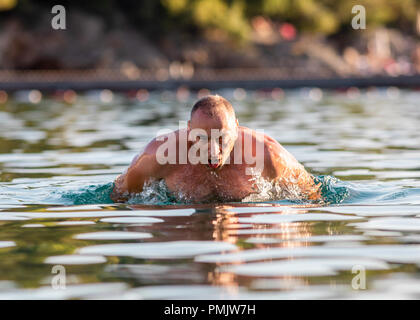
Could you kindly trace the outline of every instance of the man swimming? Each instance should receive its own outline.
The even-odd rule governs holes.
[[[315,200],[320,198],[320,190],[314,179],[296,159],[274,139],[260,132],[239,125],[232,105],[223,97],[216,95],[209,95],[196,102],[193,106],[187,128],[159,136],[151,141],[142,153],[136,156],[127,170],[116,179],[111,198],[114,202],[126,202],[132,194],[140,193],[144,187],[153,181],[163,180],[172,194],[189,202],[217,202],[240,201],[251,195],[261,192],[261,179],[274,188],[292,190],[303,198]]]

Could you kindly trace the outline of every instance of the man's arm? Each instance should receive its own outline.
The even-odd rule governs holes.
[[[114,202],[124,202],[128,200],[129,194],[142,192],[145,182],[152,178],[158,179],[162,178],[162,166],[156,161],[156,150],[159,144],[156,140],[152,140],[146,147],[143,152],[135,157],[127,170],[122,174],[117,177],[114,183],[114,188],[110,196]]]
[[[295,157],[291,154],[275,140],[265,135],[265,148],[264,165],[263,176],[269,180],[289,183],[298,186],[302,194],[310,200],[316,200],[321,198],[321,195],[319,187],[315,182],[313,176],[305,170],[304,166],[297,161]]]

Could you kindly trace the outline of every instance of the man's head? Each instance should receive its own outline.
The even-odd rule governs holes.
[[[188,123],[188,130],[201,129],[206,133],[207,137],[199,136],[199,143],[206,143],[208,152],[208,162],[210,167],[215,168],[221,167],[229,157],[238,136],[238,124],[233,107],[227,100],[220,96],[216,95],[209,95],[197,101],[192,108],[190,119]]]

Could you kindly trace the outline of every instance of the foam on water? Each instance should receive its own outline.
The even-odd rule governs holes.
[[[314,175],[314,182],[320,186],[322,198],[316,201],[306,199],[306,197],[293,181],[279,181],[275,183],[270,183],[257,174],[251,177],[254,182],[256,192],[241,200],[245,203],[305,204],[333,205],[338,204],[399,204],[403,202],[411,204],[420,204],[420,188],[407,188],[403,186],[399,187],[392,183],[360,183],[344,181],[330,175]],[[75,182],[59,182],[51,181],[50,184],[38,183],[33,187],[31,195],[16,187],[11,187],[6,185],[0,186],[0,195],[13,192],[13,201],[21,203],[36,203],[60,205],[79,205],[113,204],[110,195],[114,187],[114,183],[108,179],[106,182],[94,184],[89,179],[85,184],[82,180]],[[130,195],[127,201],[128,204],[161,205],[186,204],[193,203],[181,194],[174,194],[168,189],[164,180],[158,181],[151,181],[145,185],[142,192]],[[3,193],[1,188],[6,188]],[[17,204],[12,207],[21,206]]]

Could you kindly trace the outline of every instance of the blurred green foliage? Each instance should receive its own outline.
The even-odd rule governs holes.
[[[12,9],[15,5],[16,7],[16,4],[17,0],[0,0],[0,10],[7,10]]]
[[[247,39],[250,32],[250,21],[252,17],[263,15],[275,21],[292,23],[301,31],[316,32],[326,34],[333,34],[349,26],[354,15],[351,10],[354,5],[363,5],[366,9],[367,26],[374,26],[385,25],[397,27],[405,27],[410,26],[414,31],[414,23],[417,13],[420,9],[420,0],[364,0],[354,1],[346,0],[342,1],[330,0],[255,0],[251,1],[239,0],[162,0],[161,2],[167,11],[169,17],[182,16],[193,24],[201,28],[216,27],[236,37]]]
[[[132,0],[121,1],[113,0],[64,0],[59,3],[70,9],[77,8],[95,13],[104,17],[106,21],[112,23],[117,11],[122,12],[127,20],[143,30],[153,34],[157,31],[182,30],[192,33],[210,29],[216,29],[224,32],[234,38],[242,40],[249,39],[251,31],[251,19],[256,16],[264,16],[278,22],[289,22],[296,26],[299,31],[319,33],[330,35],[350,28],[351,21],[354,15],[351,8],[355,5],[363,5],[366,9],[367,27],[372,27],[384,25],[403,29],[414,32],[415,21],[420,8],[420,0],[305,0],[144,0],[140,1]],[[26,14],[33,9],[35,3],[41,6],[52,5],[51,1],[37,0],[0,0],[0,8],[7,10],[14,6],[11,11]],[[17,5],[13,5],[17,1]]]

